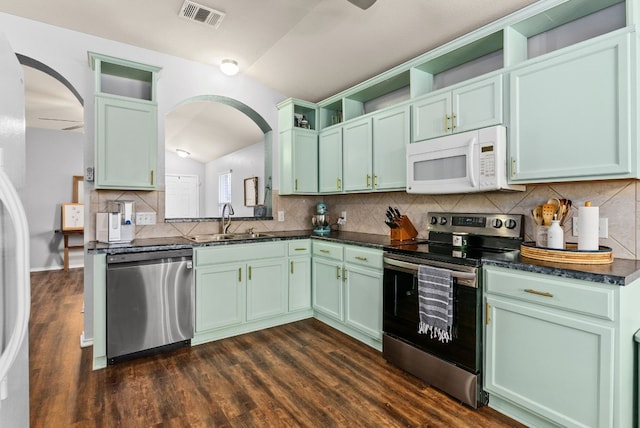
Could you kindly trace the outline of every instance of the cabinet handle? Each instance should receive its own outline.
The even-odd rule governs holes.
[[[295,191],[298,191],[298,179],[295,179],[295,184],[294,188],[295,186]]]
[[[155,185],[155,171],[153,170],[151,170],[151,185]]]
[[[553,297],[553,295],[552,293],[540,291],[532,289],[524,289],[525,292],[533,294],[538,295],[545,297]]]
[[[319,252],[327,254],[331,252],[330,251],[325,249],[320,249]]]
[[[238,271],[238,282],[242,282],[242,268],[239,268]]]
[[[248,268],[248,280],[252,280],[252,268],[250,265]]]
[[[341,179],[338,177],[336,180],[336,184],[337,190],[341,190]]]
[[[336,279],[341,279],[341,270],[340,266],[335,267],[337,268],[336,273]]]
[[[487,303],[486,304],[486,320],[485,318],[486,325],[489,325],[491,320],[490,319],[490,315],[491,305]]]
[[[306,251],[307,249],[306,247],[303,247],[299,248],[295,248],[295,251]]]
[[[447,131],[451,130],[451,129],[449,125],[449,119],[450,119],[448,115],[445,114],[445,131]]]
[[[348,277],[348,271],[345,267],[343,270],[343,281],[347,281]]]
[[[516,159],[513,157],[511,157],[511,177],[514,177],[516,173]]]
[[[368,173],[366,176],[366,187],[368,188],[370,187],[370,183],[371,177]]]
[[[294,274],[294,261],[291,261],[290,264],[290,273],[293,274]]]
[[[456,115],[452,113],[452,130],[455,130],[456,128]]]
[[[377,175],[374,175],[373,178],[373,186],[374,188],[377,187]]]
[[[366,261],[369,260],[365,257],[360,256],[356,256],[355,259],[362,261]]]

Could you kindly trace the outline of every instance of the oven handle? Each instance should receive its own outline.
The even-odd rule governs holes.
[[[385,257],[384,260],[385,267],[390,266],[407,269],[414,272],[418,272],[418,264],[402,261]],[[475,284],[476,279],[477,277],[476,273],[470,272],[463,272],[449,269],[452,277],[463,281],[467,284]]]

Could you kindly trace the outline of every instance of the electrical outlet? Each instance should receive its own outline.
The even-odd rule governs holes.
[[[342,224],[346,223],[347,219],[347,213],[346,211],[342,211],[341,213],[341,217],[342,217],[344,223]]]
[[[152,225],[156,224],[156,213],[154,212],[137,212],[136,215],[135,220],[137,225]]]
[[[608,218],[599,218],[599,238],[608,238]],[[579,236],[578,220],[578,216],[572,218],[572,236]]]
[[[280,222],[284,222],[285,220],[285,212],[283,211],[278,211],[278,221]]]

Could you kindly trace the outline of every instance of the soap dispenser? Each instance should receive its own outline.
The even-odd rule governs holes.
[[[564,233],[557,219],[557,214],[554,214],[554,218],[551,225],[548,230],[547,245],[549,248],[558,249],[564,249]]]

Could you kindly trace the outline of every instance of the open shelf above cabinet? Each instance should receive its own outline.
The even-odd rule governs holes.
[[[90,66],[95,71],[95,89],[96,93],[114,95],[148,101],[156,101],[155,85],[157,74],[162,68],[100,54],[88,52]]]
[[[429,96],[435,92],[478,78],[487,77],[500,72],[509,73],[512,68],[549,53],[634,25],[635,5],[623,0],[540,0],[527,7],[429,51],[315,104],[306,104],[295,99],[292,111],[280,109],[287,122],[293,121],[294,112],[306,115],[311,129],[318,131],[347,122],[392,106]],[[288,129],[289,123],[280,123],[281,129]]]

